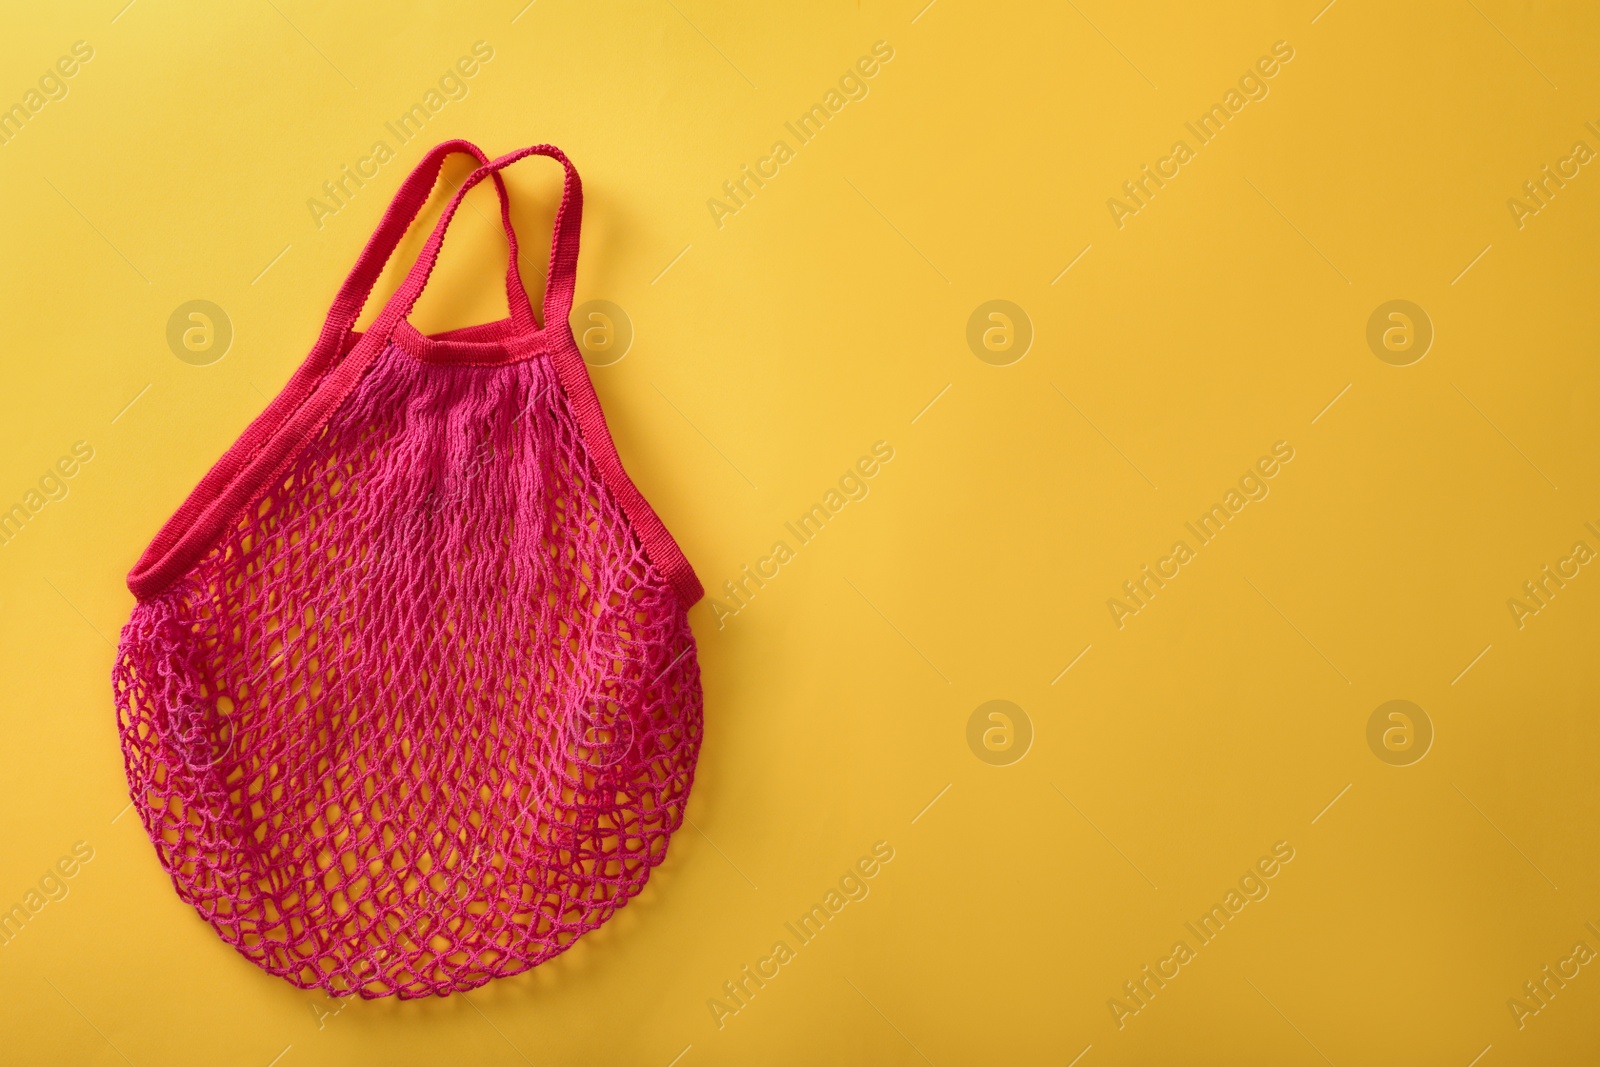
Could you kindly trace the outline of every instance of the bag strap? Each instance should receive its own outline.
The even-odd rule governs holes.
[[[622,471],[567,322],[573,298],[582,203],[581,185],[573,165],[559,149],[549,145],[532,146],[480,166],[456,191],[416,263],[369,330],[351,344],[351,330],[382,269],[431,190],[446,156],[461,150],[482,162],[483,153],[467,141],[447,141],[430,152],[408,177],[341,290],[316,345],[286,386],[206,475],[158,533],[128,576],[128,588],[142,601],[157,596],[190,570],[264,487],[275,482],[336,409],[387,344],[398,321],[411,311],[436,262],[446,229],[468,191],[486,177],[493,177],[501,193],[502,217],[511,247],[507,286],[513,318],[530,330],[553,339],[556,361],[595,448],[603,452],[602,472],[622,490],[625,508],[646,526],[646,546],[662,542],[666,569],[689,605],[701,597],[700,584],[652,511]],[[531,153],[560,160],[566,172],[562,202],[556,214],[542,330],[537,325],[520,280],[507,196],[498,171]]]
[[[582,212],[582,194],[581,181],[572,163],[560,149],[547,143],[514,151],[480,167],[463,182],[445,208],[434,230],[408,275],[373,325],[371,332],[385,338],[400,321],[409,315],[427,283],[436,264],[448,228],[466,194],[483,179],[492,177],[498,185],[502,182],[498,171],[529,155],[545,156],[561,163],[565,171],[562,198],[554,219],[550,262],[543,304],[543,329],[567,322],[573,303]]]
[[[323,339],[341,343],[353,328],[384,269],[405,234],[431,196],[447,157],[459,152],[471,156],[482,166],[490,162],[479,146],[460,138],[440,143],[427,153],[405,180],[335,298],[323,331]],[[507,305],[512,319],[524,328],[535,326],[532,310],[520,275],[518,242],[510,214],[509,192],[498,173],[493,176],[501,209],[501,219],[509,246],[509,261],[506,278]]]

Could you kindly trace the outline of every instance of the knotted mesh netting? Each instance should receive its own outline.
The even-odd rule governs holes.
[[[595,463],[549,357],[491,366],[433,365],[390,343],[320,431],[196,564],[160,594],[141,599],[123,633],[113,680],[132,798],[180,895],[246,957],[297,984],[339,994],[420,996],[462,990],[527,969],[566,948],[639,892],[682,819],[702,733],[699,674],[684,606],[656,569]]]

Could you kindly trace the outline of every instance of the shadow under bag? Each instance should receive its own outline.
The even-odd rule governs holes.
[[[127,580],[138,602],[122,634],[112,681],[132,800],[177,891],[243,956],[298,986],[366,997],[444,995],[530,968],[567,948],[639,892],[682,820],[702,737],[702,694],[687,610],[703,593],[686,559],[622,467],[569,325],[583,198],[577,172],[559,149],[541,144],[490,161],[468,141],[446,141],[409,175],[338,295],[307,361],[163,527]],[[434,268],[447,228],[468,190],[492,177],[509,245],[507,319],[424,337],[406,319]],[[540,326],[524,290],[502,168],[526,155],[550,156],[566,169]],[[471,154],[481,165],[458,189],[403,283],[364,334],[353,328],[381,272],[453,152]]]

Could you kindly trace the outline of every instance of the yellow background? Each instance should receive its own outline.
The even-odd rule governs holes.
[[[326,6],[295,0],[219,5],[105,2],[13,7],[0,38],[0,105],[18,101],[78,39],[95,55],[0,152],[5,389],[0,390],[0,508],[16,503],[81,439],[95,455],[0,553],[0,791],[6,823],[0,908],[20,901],[77,841],[95,855],[0,953],[0,1005],[7,1061],[93,1063],[965,1064],[1580,1064],[1600,1058],[1600,965],[1590,963],[1520,1028],[1506,1002],[1600,927],[1595,691],[1600,569],[1590,564],[1520,630],[1506,602],[1600,524],[1596,284],[1600,178],[1588,165],[1520,229],[1506,202],[1581,140],[1600,150],[1600,10],[1577,2],[1121,4],[824,3],[782,11],[713,0]],[[689,819],[646,891],[611,923],[536,971],[446,1001],[337,1004],[254,970],[176,899],[128,803],[108,680],[131,563],[184,494],[292,373],[388,198],[427,145],[455,135],[499,153],[547,140],[572,154],[588,190],[578,296],[624,307],[636,333],[625,359],[592,372],[625,461],[714,596],[881,439],[895,458],[732,619],[695,607],[708,723]],[[418,323],[436,329],[499,317],[501,240],[484,190],[460,219]],[[1296,458],[1123,629],[1105,604],[1281,439]],[[879,840],[895,850],[870,887],[720,1028],[707,1004]],[[1294,60],[1120,230],[1106,205],[1280,40]],[[881,39],[895,54],[825,129],[719,229],[707,205]],[[1108,1005],[1280,840],[1295,859],[1120,1030]],[[167,348],[168,315],[193,298],[220,304],[236,332],[225,358],[196,367]],[[1365,342],[1368,316],[1394,298],[1423,307],[1436,335],[1420,363],[1389,366]],[[1420,705],[1436,734],[1421,762],[1393,767],[1367,746],[1368,717],[1393,698]],[[1035,338],[1020,362],[994,367],[968,349],[968,317],[992,298],[1024,308]],[[991,766],[968,747],[968,718],[995,698],[1023,708],[1034,737],[1021,761]],[[383,130],[480,39],[495,55],[407,146]],[[547,162],[508,171],[529,261],[541,267],[558,183]],[[381,138],[399,157],[319,229],[305,202]]]

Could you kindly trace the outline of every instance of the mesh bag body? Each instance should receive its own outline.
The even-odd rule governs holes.
[[[687,609],[701,594],[687,562],[621,467],[567,322],[582,192],[560,152],[543,145],[488,163],[472,145],[447,141],[418,165],[358,263],[307,363],[159,534],[129,580],[138,602],[124,630],[112,680],[132,799],[179,894],[246,958],[300,986],[368,997],[441,995],[524,970],[565,949],[639,892],[682,819],[701,739],[701,691]],[[405,319],[436,260],[445,229],[467,189],[492,176],[511,246],[507,320],[423,338]],[[501,167],[526,154],[552,155],[568,168],[540,329],[522,290]],[[410,275],[365,334],[350,329],[377,275],[454,150],[486,163],[456,193]]]

